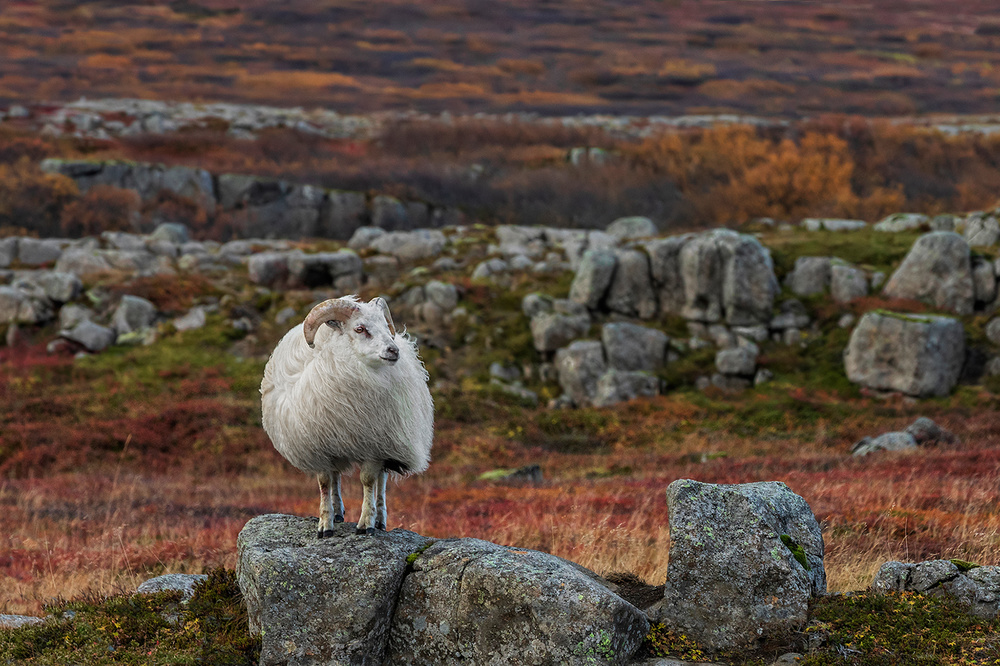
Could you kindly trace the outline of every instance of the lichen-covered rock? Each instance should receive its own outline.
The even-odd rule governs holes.
[[[723,318],[722,301],[722,267],[719,249],[714,238],[706,233],[695,237],[683,245],[680,251],[680,271],[684,292],[684,305],[681,310],[681,315],[687,320],[710,323],[717,322]]]
[[[642,612],[613,593],[596,575],[577,565],[545,553],[497,545],[475,539],[437,541],[413,561],[413,571],[405,578],[393,622],[387,663],[392,665],[462,663],[506,665],[512,664],[627,664],[647,633],[650,625]]]
[[[898,391],[918,397],[947,395],[958,381],[965,358],[964,330],[961,322],[952,318],[940,316],[901,314],[883,311],[867,312],[854,329],[844,355],[846,372],[850,381],[872,389]]]
[[[582,256],[570,289],[569,298],[574,301],[594,310],[600,307],[611,284],[617,265],[616,253],[609,250],[587,250]]]
[[[720,373],[733,376],[753,377],[756,371],[759,349],[755,343],[745,342],[746,343],[730,348],[721,350],[716,354],[715,363]]]
[[[247,606],[251,633],[262,637],[260,665],[381,664],[385,661],[393,612],[408,564],[406,558],[430,544],[429,538],[399,529],[373,535],[355,535],[354,523],[335,524],[333,537],[317,540],[315,519],[272,514],[256,517],[245,525],[238,536],[238,582]]]
[[[708,484],[690,480],[677,480],[667,488],[671,544],[664,600],[649,611],[651,616],[714,650],[746,648],[805,624],[810,596],[825,593],[826,579],[823,564],[824,548],[820,527],[807,503],[782,483],[770,482],[728,485]]]
[[[958,560],[933,560],[918,563],[888,562],[882,565],[869,586],[872,591],[881,594],[896,592],[915,592],[931,596],[942,595],[953,597],[977,617],[991,619],[1000,615],[1000,566],[982,566]]]
[[[369,241],[369,247],[385,254],[390,254],[405,262],[412,262],[432,258],[438,256],[446,245],[447,240],[443,233],[437,230],[422,229],[411,231],[396,231],[377,236]]]
[[[108,328],[87,320],[82,320],[69,330],[60,332],[60,337],[76,343],[80,345],[89,352],[100,352],[115,343],[117,335],[114,329]]]
[[[601,335],[608,364],[611,369],[626,371],[655,371],[663,367],[666,359],[666,350],[670,338],[660,330],[625,322],[611,322],[603,325]]]
[[[883,292],[886,297],[919,300],[938,308],[946,309],[961,315],[972,314],[975,296],[969,245],[957,232],[929,232],[918,239],[897,270],[892,274]]]
[[[606,372],[607,368],[602,344],[598,341],[586,340],[578,340],[557,351],[555,361],[560,386],[577,406],[589,406],[596,392],[597,384],[601,376]]]
[[[964,231],[964,236],[970,247],[987,247],[995,245],[1000,238],[1000,221],[991,215],[972,215],[967,219]]]

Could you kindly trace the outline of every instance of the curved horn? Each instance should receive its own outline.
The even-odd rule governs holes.
[[[387,324],[390,332],[393,338],[396,336],[396,331],[390,312],[388,305],[385,299],[381,297],[376,297],[369,302],[371,303],[380,306],[384,315]]]
[[[319,327],[329,321],[345,322],[359,309],[356,303],[341,299],[330,299],[320,303],[313,308],[304,320],[303,330],[306,341],[312,349],[316,333]]]

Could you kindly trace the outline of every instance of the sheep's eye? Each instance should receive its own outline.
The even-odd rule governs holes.
[[[360,325],[354,329],[357,333],[361,334],[362,333],[367,333],[367,331],[365,327]]]

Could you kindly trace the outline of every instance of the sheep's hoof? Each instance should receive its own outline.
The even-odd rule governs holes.
[[[386,524],[381,522],[376,522],[375,527],[375,529],[383,531],[387,530],[386,529]]]
[[[334,524],[335,523],[343,523],[344,521],[344,516],[342,515],[335,515],[333,519]]]
[[[331,528],[326,530],[322,530],[318,531],[317,536],[321,539],[331,537],[335,534]]]
[[[356,529],[356,534],[361,535],[372,535],[376,532],[375,528],[370,527],[366,528],[359,525]]]

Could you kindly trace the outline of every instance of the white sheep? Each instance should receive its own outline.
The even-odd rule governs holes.
[[[289,331],[279,342],[266,365],[261,387],[263,426],[277,451],[296,467],[316,476],[320,487],[319,538],[332,536],[332,522],[344,522],[344,507],[341,495],[341,474],[359,466],[364,495],[357,533],[386,529],[387,514],[385,495],[388,472],[400,475],[423,472],[428,466],[433,436],[433,403],[427,386],[428,376],[412,339],[396,331],[386,301],[378,297],[365,304],[352,295],[325,301],[314,307],[302,323]]]

